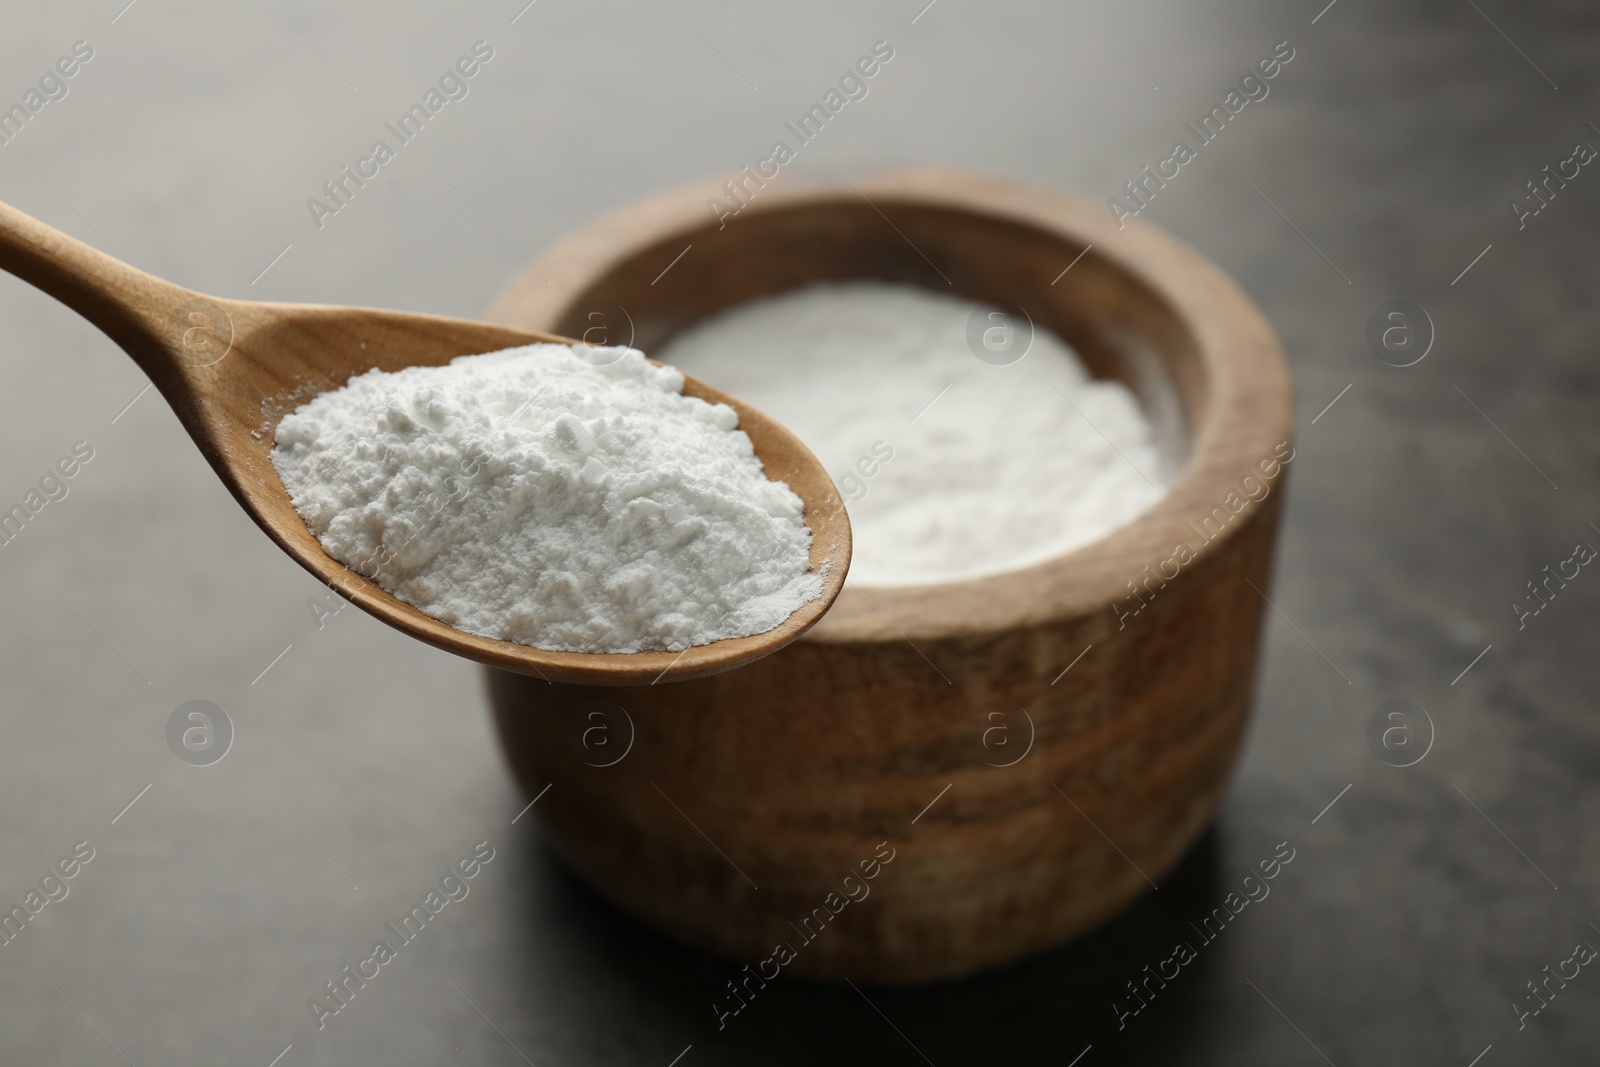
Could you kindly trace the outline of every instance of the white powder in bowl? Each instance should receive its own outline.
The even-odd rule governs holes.
[[[682,395],[683,374],[652,365],[636,350],[535,345],[390,373],[372,371],[314,399],[280,421],[272,459],[295,507],[330,555],[426,613],[463,631],[553,650],[591,652],[671,651],[771,630],[820,593],[821,577],[809,572],[810,532],[803,522],[803,503],[785,484],[768,480],[733,409]]]
[[[1043,561],[1098,539],[1148,509],[1164,492],[1164,472],[1148,422],[1125,385],[1091,378],[1074,353],[1058,337],[1038,328],[1024,358],[1006,367],[983,362],[968,344],[968,324],[975,311],[985,325],[993,308],[915,288],[874,281],[814,286],[735,307],[676,336],[659,357],[753,404],[795,431],[832,473],[847,503],[853,534],[852,582],[870,586],[934,583],[1007,571]]]

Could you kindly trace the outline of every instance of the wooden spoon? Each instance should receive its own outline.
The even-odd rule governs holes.
[[[225,485],[264,531],[299,563],[364,611],[437,647],[500,668],[555,681],[610,685],[640,685],[705,676],[755,661],[796,639],[823,615],[842,589],[851,553],[851,534],[843,503],[819,462],[790,431],[753,408],[692,378],[686,378],[684,394],[733,407],[769,477],[786,482],[805,504],[805,519],[812,532],[811,569],[822,576],[822,594],[769,632],[671,652],[600,654],[557,652],[469,634],[425,614],[328,556],[294,508],[270,460],[278,421],[288,410],[373,368],[389,371],[534,343],[574,343],[564,338],[460,320],[372,309],[233,301],[209,297],[148,275],[0,202],[0,268],[53,296],[92,322],[132,357],[166,399]]]

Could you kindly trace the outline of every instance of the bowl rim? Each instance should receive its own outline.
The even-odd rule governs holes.
[[[1226,522],[1215,536],[1196,542],[1194,520],[1218,509],[1241,517],[1281,487],[1284,471],[1266,479],[1267,492],[1235,512],[1224,503],[1229,496],[1245,499],[1240,480],[1247,475],[1263,481],[1258,465],[1293,454],[1293,395],[1282,347],[1262,313],[1236,283],[1202,254],[1153,225],[1134,219],[1116,222],[1104,207],[1082,196],[1017,180],[941,166],[890,169],[848,182],[807,182],[797,176],[760,192],[726,226],[753,217],[841,201],[952,210],[1026,227],[1086,249],[1084,258],[1100,258],[1165,302],[1190,336],[1207,385],[1189,418],[1187,457],[1160,501],[1092,543],[1015,570],[931,584],[859,587],[850,579],[833,607],[800,641],[866,643],[933,640],[998,633],[1101,613],[1106,625],[1116,620],[1115,603],[1133,601],[1133,581],[1174,556],[1180,543],[1191,552],[1179,571],[1223,551],[1250,522]],[[708,179],[682,185],[620,207],[568,234],[504,287],[487,312],[489,321],[522,329],[552,331],[571,305],[605,276],[644,250],[690,237],[708,226],[708,202],[724,195],[722,180]]]

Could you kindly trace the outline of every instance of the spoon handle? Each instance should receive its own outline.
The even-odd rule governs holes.
[[[89,320],[128,353],[164,394],[171,396],[173,387],[186,376],[178,369],[185,333],[195,325],[186,320],[186,307],[221,309],[215,302],[132,267],[0,201],[0,268],[44,291]]]

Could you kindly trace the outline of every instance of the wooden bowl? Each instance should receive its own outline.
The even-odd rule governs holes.
[[[899,983],[963,975],[1057,945],[1101,925],[1163,879],[1202,833],[1223,793],[1247,724],[1292,427],[1291,387],[1281,351],[1265,319],[1218,267],[1143,223],[1119,229],[1102,206],[1060,192],[943,169],[910,169],[836,188],[797,188],[788,178],[759,191],[722,227],[706,201],[727,194],[714,184],[681,189],[621,210],[562,242],[513,282],[492,307],[494,322],[577,337],[599,322],[632,334],[606,338],[656,351],[671,334],[728,306],[819,280],[881,278],[1018,306],[1073,345],[1095,374],[1127,382],[1154,423],[1176,480],[1158,505],[1100,541],[1022,571],[945,584],[845,591],[829,614],[799,641],[756,663],[712,678],[603,690],[488,671],[494,716],[509,764],[529,796],[551,787],[533,809],[553,847],[602,895],[672,937],[770,973]]]

